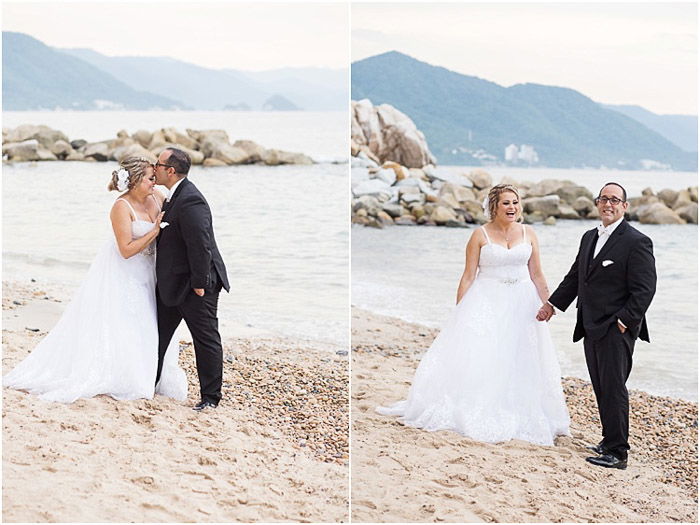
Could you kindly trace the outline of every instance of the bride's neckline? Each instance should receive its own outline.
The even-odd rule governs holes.
[[[496,246],[497,246],[508,251],[510,251],[520,246],[525,245],[531,246],[531,244],[525,241],[523,241],[514,245],[509,248],[500,244],[492,242],[487,243],[487,245]]]

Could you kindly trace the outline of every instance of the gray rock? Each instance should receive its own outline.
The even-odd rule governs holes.
[[[477,169],[470,172],[468,176],[474,187],[479,190],[491,188],[493,185],[493,181],[491,175],[485,171],[480,169]]]
[[[392,204],[386,203],[382,206],[382,210],[392,217],[392,218],[396,218],[401,216],[407,214],[405,209],[399,204]]]
[[[684,207],[692,202],[691,194],[687,189],[679,190],[677,197],[672,206],[673,209],[676,210],[682,207]]]
[[[527,198],[522,201],[523,211],[528,214],[531,214],[535,212],[540,212],[545,216],[556,216],[559,211],[560,199],[558,195],[549,195],[541,197],[533,197]]]
[[[266,149],[262,156],[262,161],[267,165],[280,165],[284,164],[307,165],[312,165],[313,161],[310,157],[301,153],[288,152],[275,149]]]
[[[50,151],[60,160],[64,160],[68,157],[76,153],[72,146],[67,141],[63,140],[58,140],[50,147]]]
[[[433,210],[430,215],[430,220],[436,224],[441,225],[446,223],[451,220],[456,221],[457,217],[453,210],[444,206],[437,205]]]
[[[142,145],[144,148],[148,148],[150,144],[153,137],[153,133],[146,130],[140,129],[133,134],[132,137],[135,141]]]
[[[103,142],[99,142],[95,143],[91,143],[87,144],[82,148],[81,152],[85,158],[92,158],[97,161],[104,162],[108,160],[111,154],[109,148],[107,144]]]
[[[203,160],[202,165],[205,167],[218,167],[227,166],[229,165],[225,162],[221,160],[214,158],[207,158]]]
[[[686,222],[679,217],[677,213],[670,209],[660,202],[656,202],[656,203],[640,206],[637,212],[639,220],[642,224],[683,224]]]
[[[3,156],[7,155],[7,160],[13,162],[41,161],[46,160],[57,160],[57,157],[50,151],[45,148],[35,139],[30,139],[18,143],[10,142],[2,145],[2,150]]]
[[[238,140],[232,145],[245,151],[249,156],[249,162],[261,162],[265,151],[264,147],[251,140]]]
[[[362,182],[353,188],[352,192],[355,197],[360,197],[364,195],[370,195],[377,198],[383,202],[390,199],[393,195],[389,185],[378,179],[373,179]]]
[[[580,219],[581,217],[577,211],[571,206],[565,203],[560,203],[559,207],[559,211],[556,217],[563,219]]]
[[[403,215],[399,217],[394,220],[396,225],[415,225],[416,223],[416,218],[412,215]]]
[[[698,202],[692,202],[688,204],[675,210],[679,217],[686,221],[688,223],[694,224],[698,224]]]
[[[553,216],[548,216],[543,222],[544,225],[548,225],[548,226],[557,224],[556,223],[556,218]]]
[[[370,195],[364,195],[353,201],[352,212],[357,212],[361,210],[365,210],[369,215],[375,216],[382,210],[382,206],[377,198]]]
[[[584,217],[588,214],[594,209],[596,208],[594,201],[585,196],[580,196],[573,203],[572,207],[580,216]]]
[[[673,207],[675,202],[678,197],[679,192],[671,189],[666,188],[658,192],[657,197],[668,207]]]
[[[83,146],[87,145],[87,141],[82,139],[78,139],[70,142],[71,145],[74,150],[78,150],[82,148]]]
[[[392,169],[380,169],[371,176],[381,180],[387,184],[392,186],[396,182],[397,178],[395,171]]]

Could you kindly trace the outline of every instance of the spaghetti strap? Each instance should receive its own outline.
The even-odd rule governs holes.
[[[527,225],[523,224],[523,242],[526,243],[527,241],[527,233],[526,226]]]
[[[488,244],[492,244],[491,243],[490,239],[486,231],[485,227],[482,226],[481,228],[486,238]]]
[[[134,220],[133,218],[134,221],[139,219],[134,209],[131,205],[126,199],[122,198],[118,198],[117,201],[123,201],[127,204],[130,209],[132,214],[133,214]]]
[[[161,207],[158,200],[154,194],[151,194],[157,206],[159,212],[162,211]]]

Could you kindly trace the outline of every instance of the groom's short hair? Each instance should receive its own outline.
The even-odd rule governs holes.
[[[624,187],[618,183],[614,182],[609,182],[605,184],[604,185],[599,192],[598,197],[600,197],[601,192],[602,194],[602,189],[609,185],[613,185],[618,187],[622,190],[623,196],[623,201],[627,202],[627,195],[626,191]]]
[[[170,151],[170,155],[168,158],[168,162],[175,170],[177,174],[186,176],[188,173],[191,166],[191,160],[189,155],[185,152],[179,149],[175,148],[166,148],[167,151]]]

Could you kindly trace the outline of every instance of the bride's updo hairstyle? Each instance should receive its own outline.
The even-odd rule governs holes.
[[[519,202],[520,200],[519,190],[514,186],[510,184],[498,184],[489,191],[487,199],[489,220],[489,222],[493,221],[496,215],[497,209],[501,194],[506,192],[510,192],[516,195]],[[517,220],[521,220],[522,215],[520,215]],[[522,214],[522,207],[521,208],[521,214]]]
[[[110,183],[108,185],[108,191],[123,191],[130,190],[141,182],[146,173],[148,167],[153,165],[150,161],[139,157],[127,157],[121,161],[119,170],[113,171]],[[126,188],[122,189],[119,189],[119,173],[122,169],[129,173],[126,182]]]

